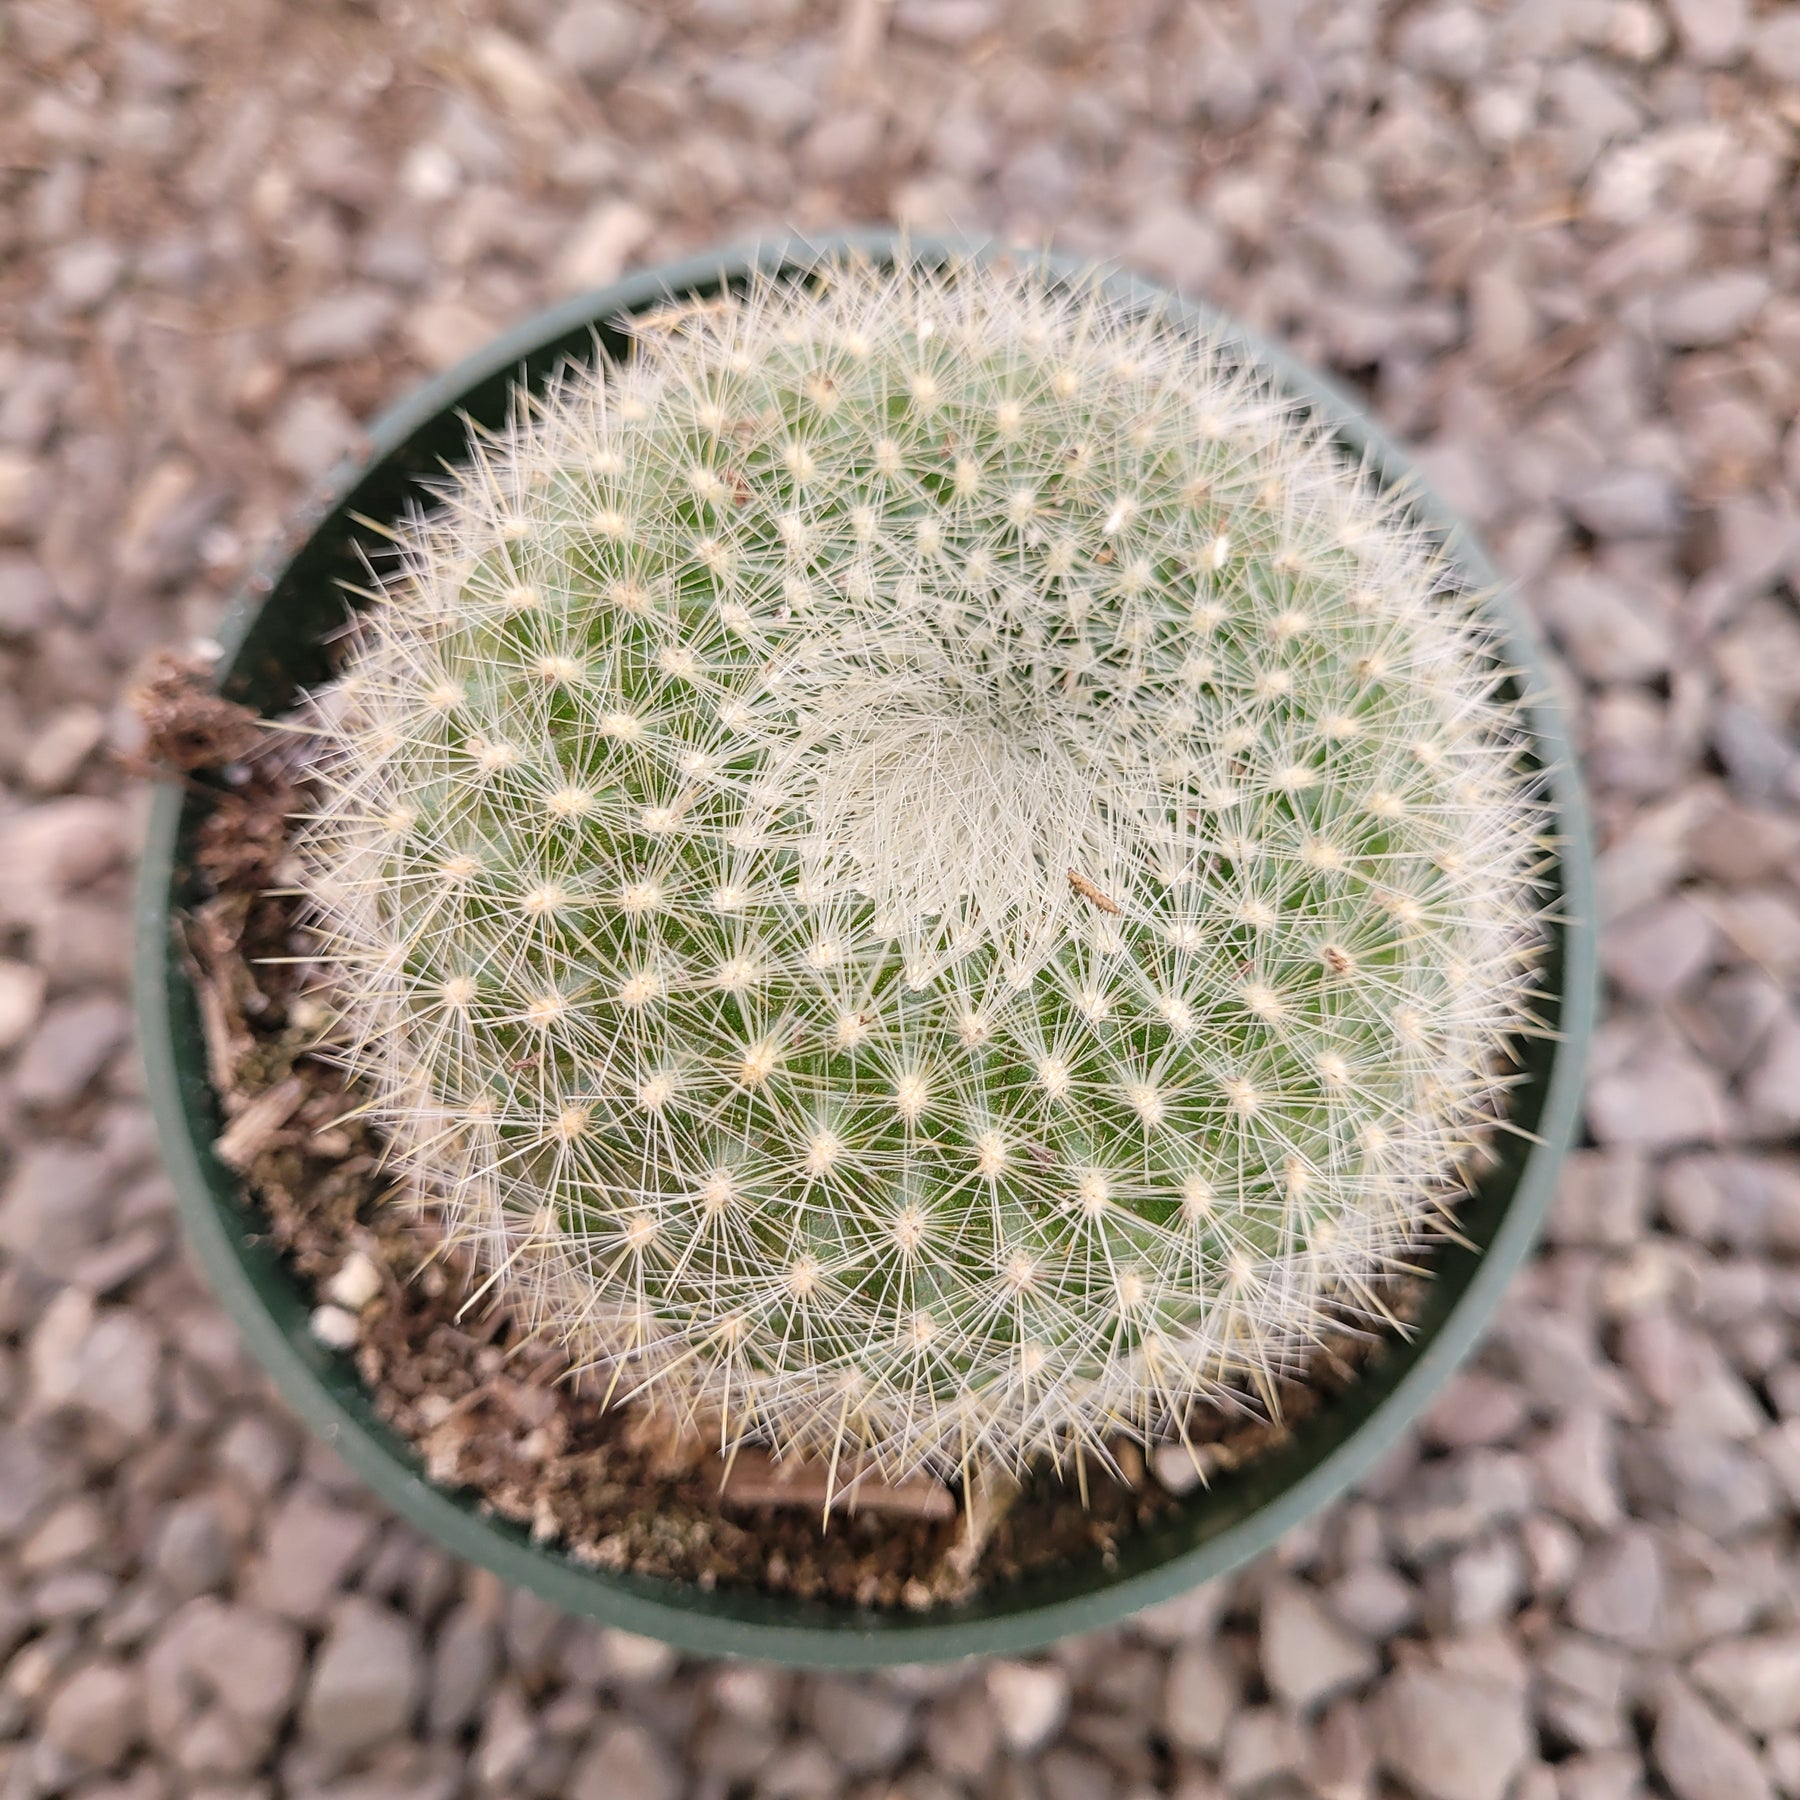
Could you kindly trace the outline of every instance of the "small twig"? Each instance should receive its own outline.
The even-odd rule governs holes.
[[[287,1122],[305,1098],[306,1086],[300,1078],[291,1075],[248,1103],[214,1142],[213,1151],[223,1163],[240,1173],[244,1172]]]
[[[1102,891],[1091,881],[1071,867],[1067,872],[1067,878],[1074,892],[1106,914],[1117,915],[1121,912],[1120,906]]]
[[[957,1504],[949,1489],[928,1477],[912,1477],[893,1484],[882,1482],[867,1469],[838,1479],[834,1488],[829,1470],[821,1464],[791,1460],[780,1463],[761,1451],[743,1450],[727,1465],[715,1457],[706,1472],[718,1483],[722,1503],[730,1507],[750,1508],[764,1505],[824,1510],[855,1512],[862,1511],[929,1520],[954,1518]]]

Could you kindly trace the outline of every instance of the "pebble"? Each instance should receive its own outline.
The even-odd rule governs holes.
[[[56,612],[57,600],[55,584],[37,558],[19,551],[0,548],[0,639],[28,639],[50,622]],[[0,505],[17,505],[8,501],[0,492]],[[0,483],[6,479],[0,464]]]
[[[58,710],[29,745],[20,763],[20,774],[25,786],[37,794],[54,794],[70,786],[106,735],[106,718],[99,708],[84,703]]]
[[[1153,204],[1135,219],[1119,250],[1120,260],[1128,267],[1171,284],[1191,298],[1204,298],[1227,259],[1228,239],[1201,211],[1171,202]]]
[[[1063,1745],[1044,1754],[1035,1767],[1046,1800],[1115,1800],[1119,1790],[1117,1776],[1101,1758],[1089,1751]]]
[[[896,1695],[834,1677],[823,1677],[814,1684],[811,1694],[810,1725],[839,1766],[856,1775],[891,1769],[898,1764],[914,1739],[916,1722],[912,1708]]]
[[[1228,1793],[1247,1794],[1299,1773],[1307,1759],[1307,1743],[1301,1727],[1291,1715],[1274,1706],[1256,1706],[1239,1711],[1228,1726],[1220,1772]]]
[[[1766,1738],[1778,1732],[1800,1729],[1800,1632],[1790,1631],[1715,1643],[1702,1650],[1691,1665],[1692,1680],[1714,1703],[1746,1729]]]
[[[360,438],[355,421],[333,394],[318,390],[301,390],[285,405],[270,427],[268,447],[279,466],[297,479],[308,484],[319,482],[356,448]]]
[[[237,1545],[218,1500],[202,1493],[177,1500],[157,1519],[151,1546],[151,1562],[164,1589],[177,1601],[226,1586],[232,1576]]]
[[[1752,61],[1758,70],[1778,84],[1800,85],[1800,15],[1787,8],[1766,14],[1755,27],[1750,49]]]
[[[71,1275],[82,1257],[92,1248],[104,1227],[113,1194],[106,1159],[96,1151],[53,1139],[27,1145],[14,1162],[12,1173],[0,1191],[0,1246],[46,1276],[62,1279]]]
[[[928,1707],[923,1720],[923,1745],[930,1763],[953,1778],[977,1786],[986,1775],[999,1751],[1000,1733],[996,1713],[983,1689],[970,1685],[953,1691]]]
[[[1551,626],[1579,671],[1591,680],[1609,683],[1641,682],[1667,673],[1673,651],[1672,634],[1658,612],[1615,582],[1586,569],[1563,572],[1545,590],[1544,603]]]
[[[259,1553],[249,1572],[248,1589],[259,1604],[302,1621],[316,1621],[327,1612],[332,1599],[362,1563],[377,1534],[377,1521],[366,1511],[337,1505],[306,1482],[295,1485],[267,1520]]]
[[[1727,64],[1736,60],[1745,47],[1749,26],[1747,0],[1666,0],[1684,51],[1702,66]]]
[[[997,1662],[987,1666],[985,1687],[1007,1749],[1016,1756],[1031,1756],[1051,1740],[1061,1728],[1070,1706],[1070,1685],[1067,1675],[1056,1665]]]
[[[1656,1722],[1650,1750],[1655,1764],[1676,1800],[1775,1800],[1774,1792],[1750,1744],[1722,1720],[1687,1684],[1670,1675],[1663,1682],[1657,1698]]]
[[[142,1660],[150,1732],[161,1742],[181,1737],[215,1701],[231,1721],[258,1729],[249,1742],[269,1742],[291,1706],[305,1665],[305,1644],[298,1627],[243,1605],[203,1595],[174,1611]]]
[[[1590,1128],[1603,1145],[1664,1151],[1687,1144],[1721,1140],[1729,1134],[1731,1114],[1720,1078],[1696,1057],[1677,1046],[1660,1047],[1628,1067],[1602,1074],[1591,1081],[1586,1106]]]
[[[1242,1703],[1242,1685],[1234,1668],[1218,1647],[1208,1641],[1180,1644],[1171,1660],[1161,1708],[1162,1728],[1173,1744],[1191,1753],[1212,1756],[1220,1752],[1232,1717]]]
[[[131,1670],[116,1661],[94,1661],[76,1670],[53,1694],[43,1715],[42,1741],[79,1768],[106,1771],[117,1769],[139,1741],[144,1728],[141,1686]]]
[[[499,1664],[499,1638],[494,1621],[478,1606],[466,1602],[455,1609],[441,1625],[433,1651],[426,1709],[427,1730],[435,1737],[458,1733],[477,1716],[482,1700],[492,1686]]]
[[[573,227],[564,240],[551,273],[555,291],[571,294],[606,285],[617,278],[629,257],[652,232],[654,221],[644,209],[627,200],[607,200],[598,205]]]
[[[117,246],[100,239],[89,238],[76,241],[55,253],[50,262],[48,288],[63,310],[71,314],[89,314],[106,301],[125,274],[125,259]]]
[[[1411,1583],[1394,1570],[1378,1563],[1367,1563],[1351,1569],[1331,1585],[1326,1595],[1333,1612],[1353,1629],[1371,1639],[1385,1641],[1403,1631],[1416,1617],[1419,1598]]]
[[[1697,980],[1711,964],[1719,946],[1719,935],[1709,916],[1685,894],[1679,894],[1617,921],[1609,930],[1602,945],[1602,967],[1631,999],[1655,1003],[1671,1001]]]
[[[1648,1166],[1643,1157],[1629,1150],[1604,1151],[1576,1150],[1565,1161],[1548,1229],[1554,1241],[1563,1244],[1622,1250],[1640,1241],[1649,1202]]]
[[[70,1106],[100,1071],[130,1031],[130,1017],[123,1003],[111,994],[94,994],[59,1000],[50,1007],[20,1055],[13,1077],[14,1092],[27,1104],[49,1109]]]
[[[1505,1686],[1466,1675],[1415,1664],[1398,1668],[1377,1692],[1374,1716],[1375,1737],[1382,1763],[1426,1800],[1504,1800],[1513,1780],[1535,1748],[1521,1695]]]
[[[1572,1409],[1548,1429],[1535,1445],[1532,1454],[1539,1496],[1546,1505],[1578,1525],[1599,1532],[1608,1532],[1620,1523],[1622,1514],[1618,1491],[1611,1422],[1597,1407]]]
[[[1631,539],[1670,534],[1681,523],[1681,498],[1674,480],[1661,470],[1639,467],[1620,467],[1601,470],[1572,480],[1565,491],[1565,501],[1576,522],[1602,539]]]
[[[615,1724],[601,1728],[576,1765],[567,1790],[567,1800],[676,1800],[682,1790],[679,1774],[666,1749],[641,1727],[631,1724]]]
[[[571,70],[592,88],[602,91],[613,86],[635,65],[642,51],[646,34],[642,16],[613,0],[576,0],[559,14],[546,36],[546,49],[555,66]]]
[[[334,1304],[353,1313],[358,1313],[382,1292],[383,1280],[379,1267],[366,1252],[358,1250],[350,1255],[326,1284],[324,1291]]]
[[[1266,1683],[1277,1700],[1295,1712],[1307,1712],[1343,1691],[1363,1685],[1378,1671],[1381,1661],[1372,1646],[1345,1628],[1328,1610],[1312,1590],[1294,1582],[1276,1582],[1265,1593],[1261,1610],[1260,1661]]]
[[[415,1712],[423,1687],[424,1663],[414,1626],[398,1613],[353,1595],[336,1604],[325,1637],[317,1654],[301,1710],[301,1729],[317,1744],[332,1751],[351,1753],[372,1747],[405,1730]]]
[[[606,1670],[613,1679],[628,1686],[650,1686],[666,1680],[678,1664],[680,1656],[670,1646],[657,1640],[607,1627],[601,1634]]]
[[[122,808],[115,801],[84,795],[61,797],[0,817],[0,919],[31,923],[41,910],[106,873],[122,856],[127,838]]]
[[[1666,1597],[1663,1563],[1654,1536],[1646,1527],[1633,1525],[1593,1550],[1583,1567],[1568,1600],[1568,1616],[1573,1624],[1591,1635],[1645,1652],[1656,1649],[1665,1623]]]
[[[1660,296],[1655,311],[1656,328],[1665,342],[1683,350],[1728,343],[1748,330],[1772,293],[1772,285],[1766,273],[1757,269],[1710,271]],[[1722,9],[1732,0],[1717,0]],[[1700,4],[1709,4],[1711,0],[1696,0]]]
[[[32,964],[0,958],[0,1053],[13,1048],[30,1033],[41,1014],[46,986],[43,971]]]
[[[394,296],[383,288],[365,287],[342,290],[319,300],[293,317],[282,332],[281,345],[287,362],[296,368],[351,359],[374,351],[386,335],[399,309]]]

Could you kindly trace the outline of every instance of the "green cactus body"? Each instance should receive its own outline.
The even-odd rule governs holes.
[[[1174,1430],[1192,1401],[1267,1396],[1337,1322],[1381,1319],[1383,1287],[1441,1222],[1505,1087],[1503,1047],[1529,1020],[1543,818],[1478,609],[1407,514],[1258,376],[1188,328],[1006,266],[874,270],[852,262],[645,324],[625,365],[571,370],[444,483],[321,706],[323,800],[301,843],[308,888],[356,1041],[350,1052],[424,1197],[516,1308],[585,1366],[731,1442],[871,1460],[889,1474],[995,1465]]]

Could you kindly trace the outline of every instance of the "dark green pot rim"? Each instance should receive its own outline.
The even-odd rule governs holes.
[[[1246,1562],[1368,1472],[1417,1416],[1477,1339],[1538,1232],[1578,1118],[1581,1073],[1596,1006],[1593,874],[1584,793],[1532,632],[1482,549],[1399,451],[1342,391],[1213,311],[1120,273],[1107,279],[1113,293],[1222,333],[1333,429],[1443,537],[1473,586],[1485,591],[1511,667],[1519,670],[1558,822],[1558,899],[1550,957],[1557,1038],[1530,1042],[1512,1117],[1535,1141],[1506,1134],[1499,1163],[1459,1215],[1471,1248],[1443,1247],[1412,1339],[1395,1343],[1348,1389],[1295,1429],[1290,1441],[1186,1501],[1176,1519],[1127,1539],[1109,1568],[1098,1558],[1034,1576],[959,1606],[917,1614],[719,1589],[585,1568],[424,1477],[416,1454],[378,1419],[348,1359],[324,1349],[309,1333],[310,1296],[259,1232],[236,1179],[210,1152],[221,1121],[208,1079],[195,999],[170,928],[189,891],[183,852],[199,808],[171,783],[152,804],[136,905],[138,1019],[150,1099],[188,1235],[217,1292],[288,1403],[389,1505],[448,1549],[570,1611],[695,1652],[840,1668],[1020,1652],[1070,1633],[1104,1627]],[[883,261],[903,242],[892,233],[873,231],[817,240],[789,237],[643,272],[539,315],[403,401],[370,427],[363,456],[343,466],[311,504],[285,550],[240,593],[222,630],[224,691],[273,711],[328,672],[324,639],[344,613],[335,581],[358,574],[361,550],[380,541],[352,517],[393,518],[465,438],[468,421],[499,422],[515,379],[539,380],[558,360],[586,354],[605,321],[854,246]],[[915,255],[1004,254],[998,247],[912,240]],[[1047,257],[1058,274],[1079,265]]]

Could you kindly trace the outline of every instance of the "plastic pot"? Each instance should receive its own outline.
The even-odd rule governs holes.
[[[1109,284],[1120,297],[1223,332],[1392,485],[1405,481],[1416,514],[1441,534],[1475,589],[1487,591],[1508,659],[1533,697],[1530,718],[1558,816],[1559,844],[1546,1007],[1559,1034],[1522,1044],[1524,1073],[1495,1165],[1459,1214],[1469,1247],[1442,1245],[1412,1338],[1394,1342],[1348,1389],[1295,1428],[1287,1442],[1186,1499],[1176,1517],[1123,1543],[1111,1568],[1094,1559],[1040,1574],[952,1607],[915,1615],[749,1592],[703,1592],[688,1583],[587,1569],[482,1510],[469,1495],[430,1484],[411,1448],[378,1419],[348,1359],[321,1347],[307,1328],[312,1297],[266,1241],[234,1175],[211,1154],[222,1116],[208,1079],[196,1001],[175,944],[171,921],[192,895],[187,850],[204,798],[168,785],[153,806],[137,904],[138,1015],[151,1100],[188,1234],[221,1299],[290,1404],[392,1507],[444,1546],[571,1611],[696,1652],[841,1667],[1017,1652],[1066,1634],[1107,1625],[1250,1559],[1359,1478],[1398,1439],[1476,1340],[1539,1229],[1578,1113],[1580,1071],[1592,1026],[1595,990],[1591,856],[1580,782],[1529,631],[1482,551],[1397,450],[1340,390],[1201,306],[1120,275]],[[820,242],[790,239],[647,271],[539,316],[415,394],[371,426],[362,458],[344,467],[303,519],[287,551],[239,597],[222,632],[221,688],[230,696],[272,714],[329,673],[328,637],[345,615],[342,581],[358,581],[363,550],[381,541],[367,523],[396,519],[442,464],[461,457],[471,426],[501,423],[515,383],[540,384],[560,360],[625,350],[619,317],[742,281],[751,269],[806,265],[849,244],[889,261],[900,240],[872,233]],[[913,241],[913,255],[938,256],[971,247]]]

